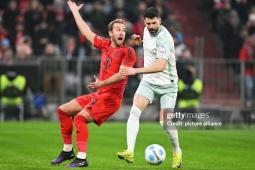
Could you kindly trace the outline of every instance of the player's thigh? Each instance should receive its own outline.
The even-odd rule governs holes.
[[[160,108],[161,106],[160,113],[160,120],[162,121],[164,117],[165,116],[170,113],[173,113],[174,112],[175,104],[176,104],[177,92],[170,92],[172,93],[167,93],[163,94],[160,98]]]
[[[160,105],[162,109],[169,109],[173,111],[175,107],[177,96],[177,92],[168,92],[170,93],[165,93],[161,95],[160,100]]]
[[[143,96],[139,95],[136,95],[134,96],[133,105],[137,107],[142,111],[146,108],[149,103],[149,100]]]
[[[60,106],[60,109],[64,111],[66,113],[70,115],[75,115],[81,111],[82,111],[82,110],[91,100],[91,95],[89,94],[90,95],[86,95],[80,96]]]
[[[155,94],[153,90],[153,87],[148,83],[144,81],[141,81],[137,89],[135,94],[134,99],[135,102],[139,102],[139,100],[135,98],[137,98],[137,96],[143,96],[138,98],[142,99],[142,102],[147,102],[148,101],[147,105],[148,103],[150,104],[152,103],[154,98],[155,98]],[[147,101],[145,100],[146,99],[147,99]],[[144,98],[145,98],[144,100],[143,98]],[[135,104],[134,102],[133,104]]]
[[[72,100],[64,104],[59,107],[61,110],[69,115],[74,115],[81,111],[82,109],[82,108],[79,104],[75,99]]]

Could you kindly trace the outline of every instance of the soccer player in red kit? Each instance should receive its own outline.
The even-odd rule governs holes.
[[[97,89],[96,92],[78,97],[60,106],[57,110],[61,128],[60,129],[64,145],[63,149],[58,157],[51,162],[52,165],[59,164],[66,160],[74,159],[75,155],[73,150],[72,139],[73,123],[76,129],[76,142],[78,153],[73,162],[66,166],[67,168],[78,167],[87,167],[88,165],[86,150],[87,149],[88,135],[89,134],[87,124],[93,122],[99,126],[104,122],[120,108],[122,102],[124,90],[127,81],[127,77],[122,75],[119,71],[120,69],[134,66],[136,58],[134,49],[125,43],[124,44],[125,34],[125,25],[123,19],[117,19],[108,24],[108,30],[110,39],[106,39],[95,34],[91,30],[81,17],[79,10],[83,4],[78,6],[72,1],[68,0],[68,4],[72,12],[78,27],[82,34],[97,48],[101,51],[100,73],[98,78],[94,76],[96,82],[89,83],[87,87],[89,89]]]

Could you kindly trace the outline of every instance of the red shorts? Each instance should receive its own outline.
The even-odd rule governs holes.
[[[81,106],[83,108],[94,118],[96,124],[99,126],[104,122],[111,116],[116,112],[117,112],[121,105],[122,101],[122,99],[116,94],[110,93],[106,93],[98,95],[97,93],[91,93],[93,94],[89,94],[78,97],[75,99]]]

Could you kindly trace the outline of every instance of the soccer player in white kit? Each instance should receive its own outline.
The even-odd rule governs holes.
[[[178,78],[177,73],[173,38],[167,29],[161,25],[161,20],[159,11],[155,7],[150,7],[145,10],[143,14],[145,25],[143,36],[143,41],[139,35],[132,35],[133,42],[137,45],[143,45],[144,53],[144,67],[140,68],[134,68],[122,69],[121,72],[126,75],[130,75],[143,74],[141,81],[133,99],[133,103],[127,123],[127,150],[117,153],[118,157],[125,160],[131,164],[134,160],[134,151],[136,139],[139,129],[139,119],[143,110],[151,103],[156,96],[160,101],[160,123],[167,135],[172,145],[173,155],[172,168],[180,168],[182,163],[182,152],[179,145],[178,134],[177,130],[174,126],[168,127],[166,123],[166,114],[173,113],[175,107],[178,89],[177,84]]]

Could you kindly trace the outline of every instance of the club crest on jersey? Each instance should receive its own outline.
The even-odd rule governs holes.
[[[115,51],[114,56],[115,57],[120,57],[120,51]]]
[[[158,46],[157,52],[161,54],[166,54],[166,48],[164,46],[160,46],[159,48]]]

